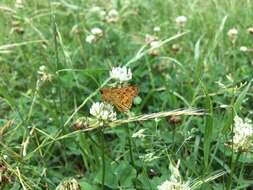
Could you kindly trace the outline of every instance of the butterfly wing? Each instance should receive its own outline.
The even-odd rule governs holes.
[[[103,100],[110,102],[121,112],[125,112],[131,108],[133,100],[134,97],[137,96],[138,92],[138,88],[134,86],[126,86],[128,87],[116,88],[107,88],[101,89],[102,96]]]
[[[111,102],[111,98],[112,90],[111,88],[102,88],[100,91],[100,92],[102,96],[103,101]]]

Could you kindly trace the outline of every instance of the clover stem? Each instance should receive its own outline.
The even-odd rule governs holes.
[[[133,156],[133,153],[132,140],[131,140],[129,127],[127,126],[126,128],[127,132],[129,147],[129,151],[131,163],[133,166],[134,168],[135,164]]]
[[[104,187],[105,181],[105,142],[103,130],[104,127],[101,127],[100,134],[101,143],[102,159],[102,190],[104,190],[105,186]]]

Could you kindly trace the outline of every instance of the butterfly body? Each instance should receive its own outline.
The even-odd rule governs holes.
[[[131,108],[134,97],[138,95],[138,88],[134,86],[126,86],[128,87],[112,88],[104,88],[100,90],[103,100],[112,103],[119,111],[124,112],[128,111]]]

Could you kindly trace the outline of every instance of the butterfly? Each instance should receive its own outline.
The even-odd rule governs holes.
[[[132,106],[133,99],[138,95],[138,88],[135,86],[125,86],[127,87],[113,88],[102,88],[100,91],[102,95],[102,99],[105,101],[112,103],[120,112],[125,112],[129,110]]]

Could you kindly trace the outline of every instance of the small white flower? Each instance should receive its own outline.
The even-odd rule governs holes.
[[[89,34],[86,38],[86,42],[91,44],[92,43],[96,41],[96,36],[92,34],[90,36]]]
[[[96,117],[97,119],[105,121],[112,121],[116,120],[116,112],[113,111],[113,106],[109,104],[101,102],[100,104],[100,102],[96,102],[95,104],[94,102],[90,109],[90,114]]]
[[[241,46],[240,49],[240,51],[245,52],[249,51],[248,50],[248,48],[244,46]]]
[[[132,138],[145,138],[146,135],[144,133],[145,129],[140,129],[139,131],[135,132],[132,136]]]
[[[158,37],[156,36],[151,35],[147,34],[145,36],[145,43],[149,44],[154,41],[157,41],[158,39]]]
[[[91,29],[91,33],[96,36],[101,37],[103,34],[103,30],[97,27]]]
[[[227,33],[227,34],[232,43],[236,43],[235,42],[238,36],[238,30],[235,28],[230,29]]]
[[[91,8],[90,11],[91,12],[100,12],[101,11],[101,7],[97,6],[95,6]]]
[[[187,21],[187,17],[185,16],[178,16],[176,19],[176,25],[181,28],[183,28],[185,25]]]
[[[117,10],[113,9],[109,11],[107,17],[106,18],[107,22],[111,23],[115,22],[114,23],[118,21],[119,19],[119,14]]]
[[[238,35],[238,30],[234,28],[233,28],[229,30],[227,34],[229,35],[227,36],[234,36]]]
[[[144,155],[139,156],[140,160],[141,159],[145,162],[150,162],[154,160],[159,159],[159,156],[155,156],[155,153],[153,152],[149,153],[148,153]]]
[[[79,190],[81,189],[79,184],[77,180],[73,178],[72,179],[68,179],[66,180],[61,182],[56,188],[56,190],[68,190],[66,189],[71,190]]]
[[[162,29],[158,26],[157,26],[153,28],[153,31],[156,32],[160,32],[161,30]]]
[[[246,151],[247,150],[251,148],[252,143],[253,131],[252,124],[251,120],[247,119],[244,120],[238,116],[235,116],[234,121],[234,132],[233,141],[233,146],[237,151],[240,150]]]
[[[23,0],[16,0],[15,5],[16,8],[20,8],[20,9],[24,7]]]
[[[152,41],[150,44],[151,47],[154,48],[158,48],[160,46],[161,42],[159,41]]]
[[[160,185],[156,188],[158,188],[158,190],[190,190],[190,188],[188,184],[181,184],[180,182],[176,182],[165,180],[167,181],[165,181]]]
[[[105,19],[104,18],[106,14],[106,13],[102,8],[98,6],[93,6],[95,7],[92,7],[89,11],[94,14],[98,15],[101,19]]]
[[[132,79],[132,73],[130,68],[127,69],[124,65],[124,67],[113,67],[111,71],[110,72],[110,77],[113,79],[119,80],[120,83],[128,81]]]
[[[161,46],[161,42],[159,40],[155,40],[155,41],[150,42],[150,45],[149,43],[151,49],[150,50],[148,53],[148,54],[153,56],[157,56],[161,53],[160,52],[158,48]]]
[[[248,34],[253,34],[253,27],[250,27],[250,29],[249,27],[247,31],[250,33]]]
[[[3,155],[3,159],[6,160],[7,160],[8,156],[7,155]]]
[[[179,170],[179,167],[180,161],[178,161],[177,166],[175,166],[172,164],[171,163],[169,167],[170,169],[171,175],[170,179],[165,181],[160,185],[156,188],[158,188],[158,190],[190,190],[190,183],[188,182],[182,182],[181,177]]]
[[[92,43],[93,43],[98,39],[103,36],[103,30],[99,28],[95,27],[96,28],[92,28],[90,32],[92,33],[86,37],[86,42],[91,44]]]
[[[43,66],[40,66],[38,71],[36,72],[40,75],[40,79],[42,82],[51,81],[52,81],[52,77],[53,77],[48,71],[47,67],[45,65],[41,65]]]
[[[43,65],[39,67],[39,72],[45,72],[47,68],[45,67],[47,66]]]

